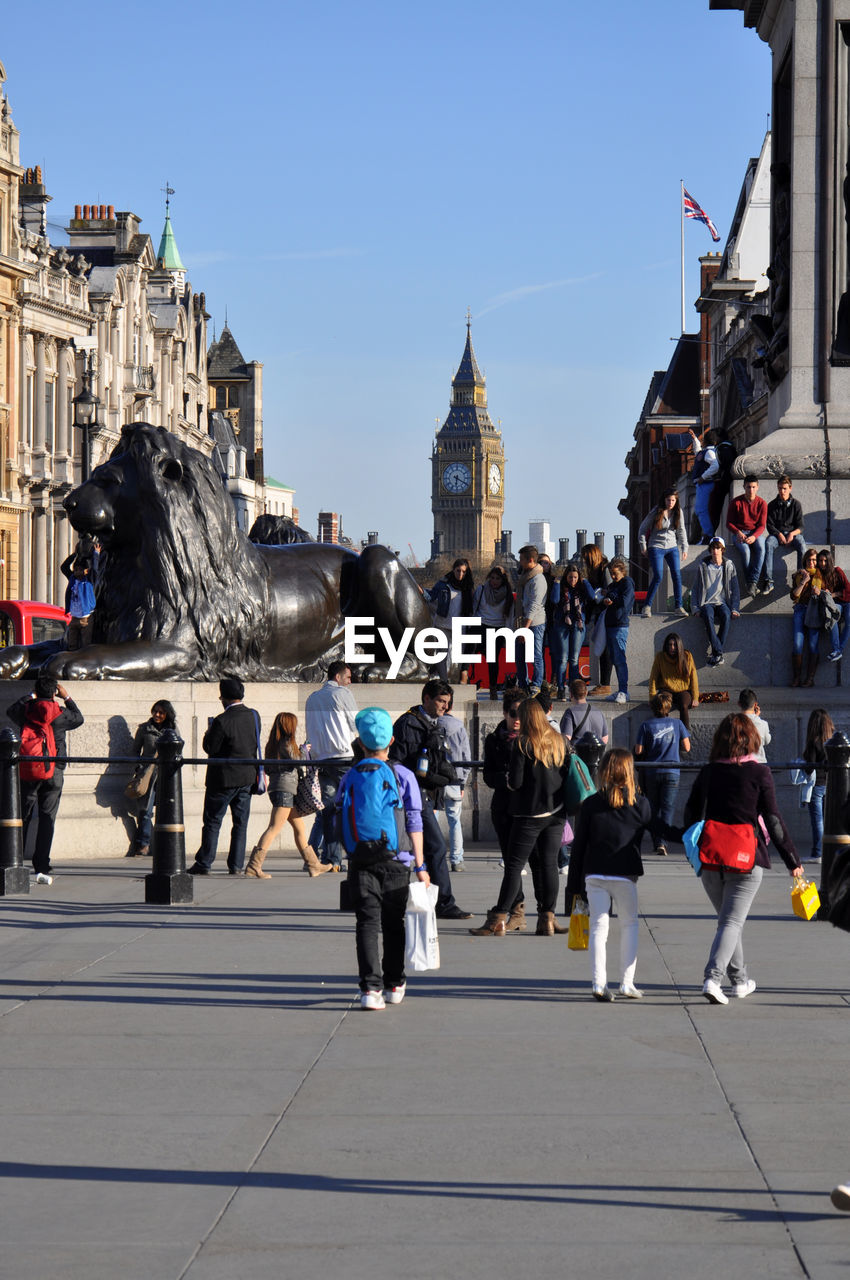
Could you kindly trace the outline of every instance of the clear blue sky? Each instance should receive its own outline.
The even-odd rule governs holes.
[[[78,11],[43,0],[37,24],[20,5],[4,13],[0,51],[25,165],[42,164],[58,222],[78,203],[105,202],[137,213],[156,244],[162,229],[164,181],[176,188],[171,214],[181,255],[220,332],[225,313],[245,358],[265,363],[265,457],[269,473],[295,488],[303,523],[314,532],[319,508],[338,510],[351,537],[376,527],[385,541],[426,558],[431,532],[429,458],[436,422],[446,417],[451,377],[463,351],[466,306],[472,309],[474,346],[487,378],[491,415],[501,420],[507,459],[505,523],[519,546],[530,518],[549,518],[554,538],[585,528],[624,531],[616,506],[624,491],[625,456],[653,369],[667,366],[679,328],[679,179],[709,213],[724,241],[749,155],[759,154],[770,103],[770,53],[736,12],[709,13],[707,0],[617,0],[596,4],[565,0],[474,0],[408,5],[389,0],[151,2],[139,11],[96,2]],[[698,296],[698,256],[714,248],[704,226],[686,226],[687,299]]]

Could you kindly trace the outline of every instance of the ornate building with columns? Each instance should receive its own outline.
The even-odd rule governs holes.
[[[11,470],[16,458],[19,372],[19,322],[18,287],[24,273],[19,260],[18,189],[22,173],[19,161],[19,137],[3,87],[6,77],[4,68],[0,62],[0,599],[17,592],[19,552],[19,529],[22,511],[22,498]]]

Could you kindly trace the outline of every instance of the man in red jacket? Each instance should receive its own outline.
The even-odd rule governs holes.
[[[732,536],[732,543],[739,548],[742,562],[744,583],[743,594],[754,595],[761,575],[766,547],[767,503],[758,494],[758,480],[751,475],[744,478],[744,496],[735,498],[730,502],[727,514],[727,526]]]

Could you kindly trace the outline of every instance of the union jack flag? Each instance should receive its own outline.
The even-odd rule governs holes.
[[[692,218],[704,223],[707,227],[711,235],[714,242],[718,242],[720,237],[713,222],[692,196],[683,187],[684,215],[688,218]]]

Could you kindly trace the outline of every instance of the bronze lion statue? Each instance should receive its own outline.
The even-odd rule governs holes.
[[[54,643],[0,650],[0,678],[17,678],[39,667],[61,679],[210,680],[229,673],[256,680],[282,680],[314,677],[339,649],[345,615],[375,618],[376,625],[388,628],[395,644],[407,627],[417,631],[429,624],[429,612],[420,590],[394,554],[377,545],[359,554],[332,544],[253,545],[238,527],[232,503],[210,460],[163,428],[140,422],[125,427],[110,458],[64,500],[72,526],[82,534],[97,535],[106,553],[98,581],[92,643],[76,651],[66,651]]]

